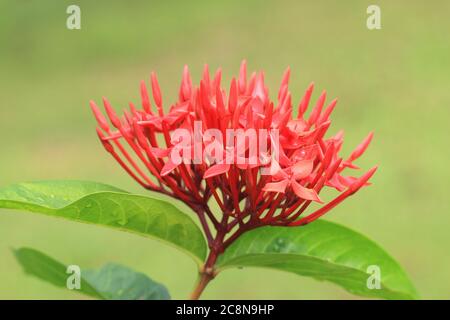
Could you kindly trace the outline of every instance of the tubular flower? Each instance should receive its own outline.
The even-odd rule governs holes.
[[[364,186],[376,171],[376,166],[358,177],[344,175],[344,171],[358,168],[354,163],[366,150],[372,139],[371,132],[345,160],[340,154],[343,141],[342,131],[326,138],[326,133],[330,125],[330,116],[336,105],[336,99],[326,105],[326,92],[322,93],[307,116],[314,85],[308,87],[295,112],[288,86],[290,70],[286,70],[282,78],[276,101],[270,101],[268,88],[264,85],[264,72],[252,73],[248,79],[245,60],[241,65],[238,79],[232,79],[229,89],[221,87],[221,69],[217,70],[212,80],[206,65],[199,86],[194,86],[187,67],[184,68],[178,99],[168,110],[163,107],[163,99],[156,75],[152,72],[150,81],[154,105],[151,101],[146,82],[142,81],[140,87],[141,109],[130,103],[122,116],[118,116],[105,97],[103,103],[109,122],[92,100],[90,105],[98,123],[97,133],[103,145],[129,175],[146,189],[162,193],[181,200],[194,210],[199,217],[211,248],[220,244],[218,251],[222,250],[244,231],[265,225],[290,226],[300,226],[311,222],[323,215]],[[318,193],[325,187],[336,189],[340,195],[324,205]],[[211,129],[228,137],[227,132],[231,129],[238,133],[231,137],[233,147],[227,142],[211,137]],[[319,209],[306,215],[306,211],[312,202],[323,204]],[[251,156],[250,143],[255,142],[268,148],[259,149]],[[212,213],[210,200],[216,202],[222,214]],[[191,137],[182,141],[176,133],[181,129]],[[181,155],[183,161],[174,161],[173,154]],[[253,136],[247,134],[249,129],[257,133]]]

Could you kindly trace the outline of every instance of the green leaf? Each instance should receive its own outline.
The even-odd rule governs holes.
[[[40,213],[50,216],[63,218],[75,221],[105,226],[161,240],[178,248],[191,255],[200,266],[206,255],[206,244],[200,228],[196,225],[192,219],[170,203],[163,200],[139,195],[134,195],[110,186],[92,182],[70,181],[46,181],[42,182],[17,184],[0,190],[0,208],[17,209]]]
[[[170,299],[170,295],[164,286],[152,280],[144,274],[136,272],[126,267],[116,264],[110,263],[97,270],[81,270],[81,281],[80,289],[72,289],[95,298],[103,299],[122,300],[165,300]],[[40,279],[62,288],[67,288],[67,282],[72,273],[67,271],[67,266],[36,250],[29,248],[21,248],[13,252],[26,273],[34,276]]]
[[[13,251],[16,258],[23,268],[25,272],[59,287],[67,288],[67,279],[69,275],[67,272],[67,267],[63,264],[34,249],[28,248],[21,248]],[[80,292],[92,297],[99,298],[103,298],[82,276],[81,281],[81,287],[79,291]]]
[[[97,270],[87,270],[82,273],[83,277],[106,299],[121,300],[169,300],[170,296],[168,291],[165,286],[154,281],[145,275],[146,274],[136,272],[126,267],[114,263],[110,263]]]
[[[358,295],[390,299],[414,299],[418,297],[416,291],[405,273],[396,261],[379,246],[364,236],[343,226],[323,220],[319,220],[303,227],[263,227],[247,232],[237,239],[220,257],[217,263],[218,271],[232,267],[264,267],[291,272],[299,275],[312,277],[319,280],[329,281],[339,285],[348,291]],[[367,282],[373,271],[367,268],[370,266],[378,266],[380,271],[381,289],[368,289]]]

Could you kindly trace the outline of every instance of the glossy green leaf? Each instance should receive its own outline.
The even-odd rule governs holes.
[[[379,246],[364,236],[343,226],[323,220],[319,220],[304,227],[263,227],[245,233],[232,244],[219,259],[217,265],[219,270],[234,267],[263,267],[286,271],[313,278],[332,282],[341,286],[348,291],[358,295],[390,299],[412,299],[417,298],[417,294],[406,274],[395,260],[390,256]],[[377,290],[375,278],[379,270],[381,288]]]
[[[145,275],[146,274],[136,272],[126,267],[114,263],[110,263],[97,270],[89,269],[85,271],[82,271],[82,275],[86,280],[89,283],[102,295],[104,299],[123,300],[167,300],[171,298],[165,286],[154,281]]]
[[[110,263],[97,270],[89,269],[85,270],[81,269],[80,278],[80,289],[71,289],[92,297],[101,299],[124,300],[165,300],[170,299],[170,295],[164,286],[152,280],[144,274],[136,272],[126,267],[116,264]],[[73,274],[67,268],[67,266],[36,250],[28,248],[22,248],[14,251],[14,254],[26,273],[34,276],[40,279],[62,288],[67,288],[67,281],[71,282]]]
[[[63,218],[75,221],[105,226],[161,240],[178,248],[189,254],[200,264],[206,255],[206,244],[200,229],[191,218],[167,201],[146,196],[134,195],[113,187],[99,183],[75,181],[48,181],[42,182],[17,184],[0,190],[0,208],[16,209],[40,213],[50,216]]]
[[[36,250],[29,248],[21,248],[13,251],[16,258],[27,274],[32,275],[40,279],[62,288],[67,288],[67,281],[69,274],[67,273],[67,266]],[[82,276],[81,281],[81,287],[79,292],[95,298],[103,298]]]

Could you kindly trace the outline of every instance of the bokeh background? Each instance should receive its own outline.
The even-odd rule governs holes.
[[[226,84],[238,71],[240,60],[247,58],[250,69],[265,69],[268,83],[275,94],[285,66],[292,66],[291,89],[296,104],[310,81],[316,82],[315,100],[321,90],[327,89],[330,98],[339,97],[339,102],[334,114],[333,132],[345,127],[346,143],[344,150],[349,151],[371,130],[376,131],[373,145],[359,163],[364,169],[378,163],[380,168],[371,186],[348,200],[326,217],[363,232],[386,248],[405,268],[423,298],[450,298],[450,215],[448,195],[449,168],[450,64],[450,1],[240,1],[85,1],[1,0],[0,6],[0,187],[16,182],[49,179],[78,179],[100,181],[135,192],[142,192],[103,150],[95,135],[94,124],[87,101],[107,96],[117,108],[139,99],[139,80],[148,79],[151,69],[158,72],[165,101],[175,101],[183,65],[189,64],[195,80],[199,79],[204,62],[212,69],[222,66]],[[75,293],[60,289],[25,275],[11,254],[11,248],[31,246],[69,264],[77,264],[83,267],[95,267],[111,261],[128,265],[167,285],[174,298],[187,298],[196,278],[195,264],[188,257],[172,248],[151,240],[98,227],[68,222],[37,215],[1,210],[0,215],[0,298],[71,299],[82,297]],[[334,285],[275,271],[255,269],[225,271],[206,290],[204,298],[352,299],[356,298]],[[382,29],[371,31],[366,28],[366,9],[371,3],[381,6]],[[72,3],[81,7],[81,30],[68,30],[66,9]]]

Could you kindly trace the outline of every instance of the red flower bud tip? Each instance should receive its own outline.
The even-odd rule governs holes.
[[[309,86],[304,95],[299,105],[298,110],[298,117],[302,117],[306,110],[307,110],[309,103],[314,87],[314,82],[312,82]]]
[[[349,188],[350,189],[352,194],[359,190],[362,187],[367,183],[370,178],[374,175],[378,168],[378,166],[375,166],[368,171],[362,176],[355,181]]]
[[[239,81],[238,79],[239,89],[239,93],[240,95],[244,95],[246,90],[247,72],[247,65],[246,60],[243,60],[241,64],[239,75]]]
[[[140,89],[142,105],[142,106],[146,113],[152,114],[151,108],[151,104],[149,98],[148,93],[145,82],[142,79]]]
[[[121,121],[111,106],[108,100],[104,97],[103,96],[103,101],[104,107],[110,120],[114,127],[118,128],[118,129],[122,127]]]
[[[156,74],[153,72],[152,71],[151,76],[152,92],[154,100],[159,112],[160,116],[162,116],[162,98],[160,89]]]
[[[181,85],[179,91],[179,96],[180,102],[188,101],[190,99],[192,92],[192,81],[189,72],[188,66],[186,65],[185,64],[183,71],[183,73]]]
[[[110,129],[105,117],[103,115],[94,101],[91,100],[90,102],[90,106],[93,113],[99,125],[105,132],[109,132],[110,130]]]
[[[370,132],[366,138],[358,145],[352,153],[347,161],[350,162],[351,162],[359,158],[365,151],[367,149],[373,138],[373,132]]]
[[[129,103],[130,111],[132,114],[132,115],[136,116],[137,115],[137,111],[136,108],[132,102]]]
[[[283,94],[282,95],[282,91],[287,91],[289,81],[290,77],[290,68],[288,67],[285,71],[283,75],[281,84],[280,89],[278,95],[278,99],[282,98]]]
[[[210,82],[209,67],[206,63],[204,66],[203,73],[203,80],[209,88]]]
[[[320,124],[325,121],[328,121],[330,116],[334,109],[337,103],[338,98],[331,101],[331,102],[320,117],[318,121],[318,124]]]
[[[316,105],[311,112],[308,122],[310,126],[316,123],[322,111],[323,106],[325,102],[326,96],[326,91],[323,91],[321,95],[318,100]]]
[[[218,88],[220,88],[222,76],[222,70],[220,67],[218,70],[217,68],[214,78],[213,83],[213,87]]]
[[[230,112],[234,112],[237,106],[237,101],[238,95],[236,81],[234,77],[231,82],[229,97],[229,106]]]

